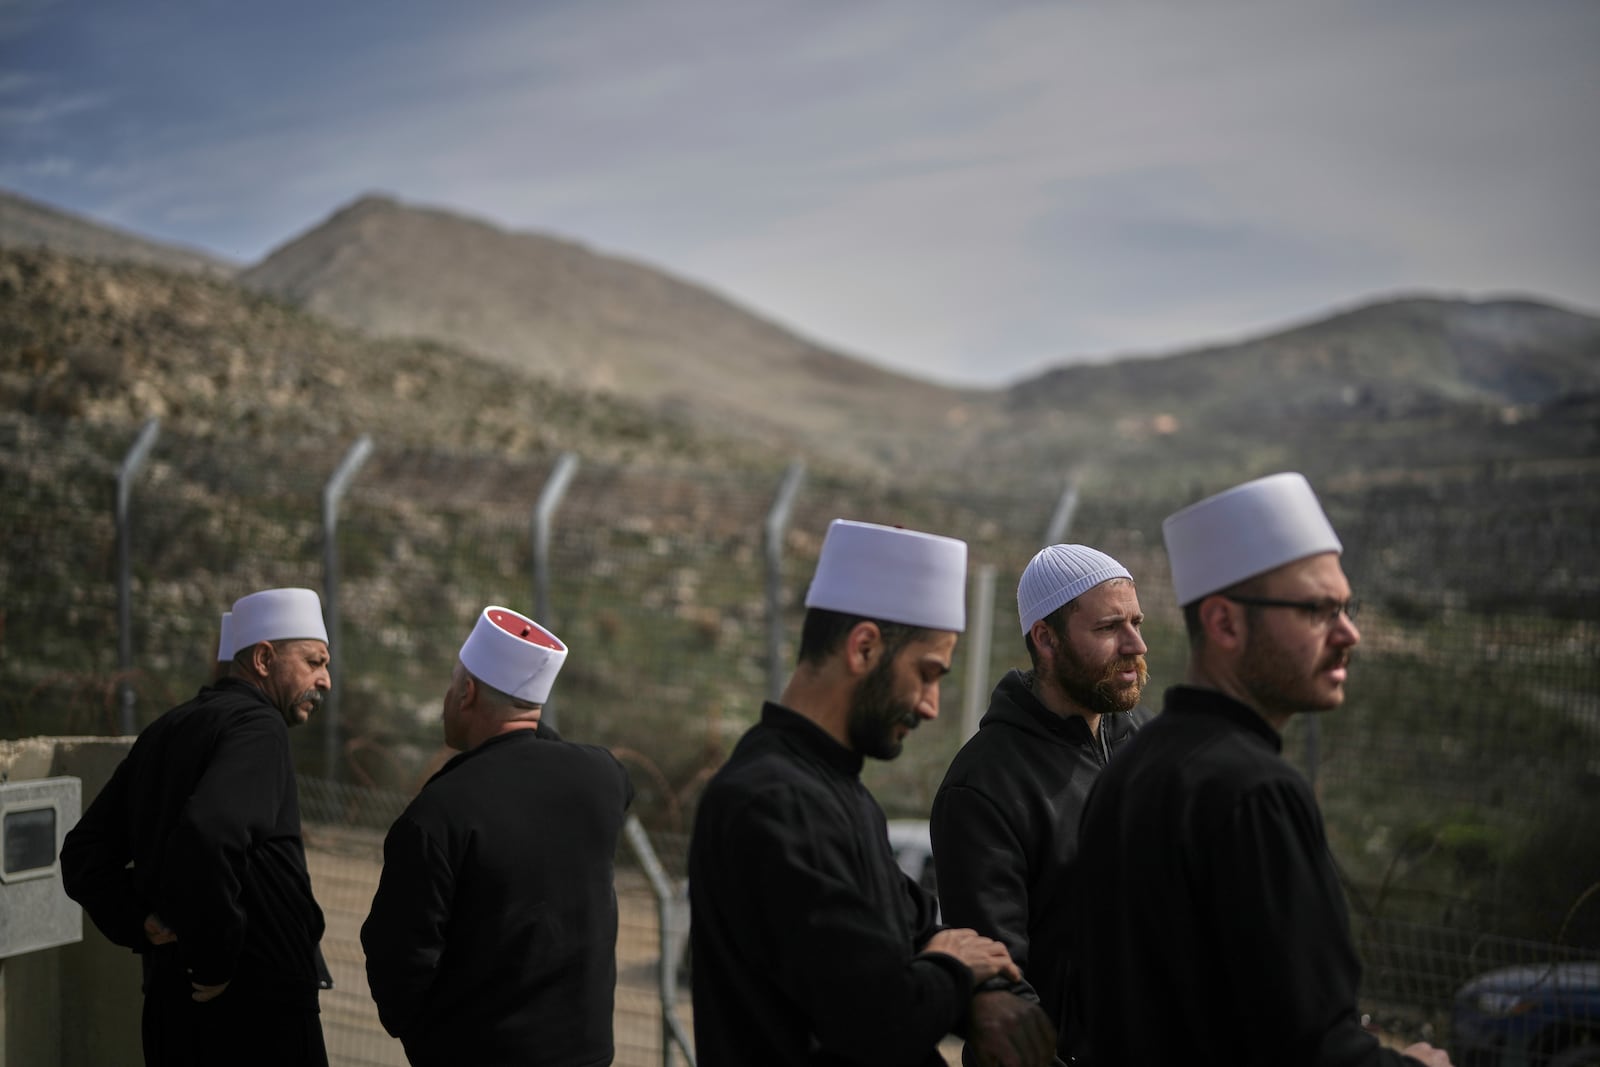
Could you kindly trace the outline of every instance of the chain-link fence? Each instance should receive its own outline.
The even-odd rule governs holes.
[[[1365,603],[1348,704],[1330,715],[1299,717],[1286,731],[1285,750],[1315,783],[1349,891],[1372,1012],[1404,1031],[1446,1033],[1453,992],[1494,965],[1600,958],[1600,823],[1600,549],[1595,464],[1526,471],[1434,469],[1407,483],[1318,485],[1346,545],[1345,566]],[[537,594],[548,598],[547,622],[573,649],[549,707],[564,736],[613,748],[635,779],[636,812],[655,839],[687,833],[698,792],[771,692],[765,527],[785,472],[739,464],[696,468],[649,456],[627,465],[580,461],[550,520],[548,587],[535,593],[532,513],[556,460],[389,450],[380,440],[339,504],[335,707],[293,736],[301,772],[331,783],[305,805],[319,898],[354,908],[346,921],[358,925],[375,884],[375,846],[395,809],[443,760],[438,709],[457,647],[486,603],[532,611]],[[133,483],[128,523],[130,664],[119,663],[115,476],[133,438],[128,431],[0,417],[0,582],[0,734],[119,733],[125,690],[136,727],[188,696],[212,671],[218,616],[238,595],[275,584],[327,588],[321,495],[350,442],[201,442],[164,428]],[[1026,665],[1011,590],[1059,504],[1061,478],[927,485],[809,472],[780,541],[782,669],[792,661],[804,589],[829,519],[845,516],[936,531],[968,539],[974,570],[994,568],[993,645],[977,684],[983,695],[1006,668]],[[1161,517],[1220,484],[1158,494],[1122,484],[1085,486],[1068,536],[1119,557],[1139,579],[1153,677],[1148,704],[1182,675],[1185,645],[1160,540]],[[924,819],[944,769],[964,738],[959,703],[970,667],[960,647],[939,719],[916,732],[899,761],[869,765],[866,779],[891,816]],[[658,920],[643,872],[625,856],[618,896],[637,896],[643,942]],[[340,978],[359,972],[359,950],[329,953]],[[360,977],[349,977],[335,1003],[360,1002]],[[627,976],[657,964],[631,955],[619,968]],[[619,990],[619,1058],[634,1039],[624,1036]]]

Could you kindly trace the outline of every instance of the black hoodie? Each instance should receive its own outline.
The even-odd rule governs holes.
[[[978,731],[956,755],[934,799],[931,820],[932,844],[943,921],[953,927],[968,927],[1003,942],[1036,991],[1059,1034],[1058,1047],[1066,1060],[1080,1038],[1068,1008],[1067,924],[1084,915],[1087,902],[1070,899],[1066,873],[1077,852],[1079,818],[1090,789],[1109,759],[1155,713],[1141,707],[1125,714],[1102,714],[1097,737],[1082,717],[1056,715],[1033,694],[1033,673],[1013,669],[998,682]]]

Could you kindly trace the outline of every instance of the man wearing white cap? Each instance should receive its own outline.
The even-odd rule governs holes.
[[[1023,571],[1017,593],[1019,623],[1033,669],[1010,671],[998,682],[978,731],[955,757],[933,801],[931,829],[943,918],[1000,940],[1027,975],[1058,1032],[1058,1053],[1065,1062],[1081,1050],[1081,1027],[1074,1024],[1068,998],[1069,957],[1067,934],[1071,925],[1095,920],[1095,902],[1070,896],[1066,872],[1076,853],[1078,821],[1091,785],[1116,752],[1154,713],[1137,705],[1147,678],[1140,603],[1131,574],[1116,559],[1085,545],[1056,544],[1040,550]]]
[[[849,1064],[943,1065],[937,1046],[945,1033],[962,1029],[985,1063],[1048,1064],[1055,1038],[1041,1009],[1012,992],[1021,974],[1000,943],[967,929],[943,929],[932,897],[900,871],[889,848],[885,816],[859,778],[864,758],[893,759],[917,723],[937,716],[940,681],[948,671],[965,615],[966,545],[962,541],[897,528],[839,520],[830,525],[808,596],[797,667],[778,703],[769,703],[709,784],[699,804],[690,850],[694,1013],[697,1059],[701,1067]]]
[[[147,1065],[212,1063],[326,1065],[317,993],[326,977],[318,946],[325,925],[307,874],[288,728],[307,721],[330,686],[327,636],[317,595],[309,589],[269,589],[239,599],[225,618],[231,672],[146,726],[108,783],[67,837],[60,855],[64,887],[109,939],[142,955],[144,971],[143,1047]]]
[[[431,778],[386,836],[382,877],[361,932],[370,989],[384,1027],[401,1040],[412,1065],[521,1064],[573,1067],[612,1062],[617,913],[612,862],[633,789],[623,766],[604,748],[566,742],[540,723],[542,707],[567,656],[566,644],[538,623],[508,608],[485,608],[459,653],[442,706],[445,743],[461,751]]]
[[[1342,704],[1350,654],[1360,641],[1349,584],[1340,565],[1341,544],[1304,477],[1280,473],[1235,487],[1168,516],[1163,531],[1191,647],[1185,684],[1167,690],[1163,713],[1137,736],[1101,776],[1088,800],[1080,830],[1077,883],[1099,902],[1093,922],[1080,926],[1083,1005],[1095,1064],[1144,1065],[1371,1065],[1412,1063],[1449,1067],[1447,1054],[1422,1043],[1400,1052],[1385,1049],[1361,1026],[1356,1007],[1360,970],[1339,878],[1330,857],[1321,816],[1309,785],[1281,756],[1281,728],[1297,712],[1332,710]]]

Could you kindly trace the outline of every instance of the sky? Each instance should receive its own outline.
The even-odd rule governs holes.
[[[1098,2],[739,0],[504,2],[0,0],[0,187],[149,237],[252,263],[367,192],[578,241],[697,281],[813,340],[885,366],[952,384],[1003,386],[1064,362],[1166,352],[1263,333],[1386,296],[1421,292],[1474,299],[1516,294],[1600,314],[1600,3],[1595,0],[1102,0]]]

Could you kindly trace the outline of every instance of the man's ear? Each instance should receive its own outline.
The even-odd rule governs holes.
[[[1203,599],[1199,607],[1199,617],[1207,643],[1222,649],[1235,649],[1243,643],[1245,628],[1242,607],[1220,595],[1212,595]]]
[[[873,668],[884,647],[883,637],[880,628],[873,621],[863,620],[855,625],[848,633],[844,643],[845,664],[848,672],[853,676],[865,675]]]
[[[1056,638],[1048,623],[1043,618],[1036,621],[1030,629],[1029,634],[1042,665],[1053,663],[1057,650]]]
[[[276,651],[270,642],[260,641],[251,647],[249,664],[253,673],[260,677],[267,677],[270,673],[270,667],[276,656]]]

